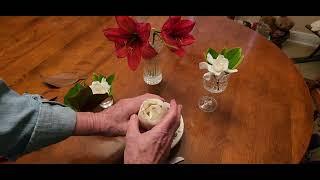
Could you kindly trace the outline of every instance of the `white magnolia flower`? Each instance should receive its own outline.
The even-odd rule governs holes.
[[[229,62],[222,54],[218,55],[217,59],[214,59],[209,52],[207,55],[207,62],[203,62],[199,63],[199,68],[202,69],[206,69],[211,73],[212,73],[217,76],[219,76],[222,72],[233,73],[239,71],[236,69],[228,69]]]
[[[110,89],[111,87],[106,80],[106,78],[102,78],[101,82],[97,81],[93,81],[91,85],[89,86],[91,89],[93,94],[104,94],[108,93],[108,94],[110,93]]]

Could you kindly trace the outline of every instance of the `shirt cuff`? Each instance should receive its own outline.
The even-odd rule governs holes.
[[[28,144],[24,153],[28,153],[49,145],[54,144],[63,140],[67,138],[72,135],[75,127],[76,121],[76,112],[72,110],[72,109],[68,107],[64,107],[55,102],[49,101],[45,101],[47,102],[42,102],[41,107],[40,105],[39,113],[35,127]]]

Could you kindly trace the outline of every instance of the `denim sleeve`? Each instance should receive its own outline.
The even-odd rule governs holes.
[[[63,140],[72,135],[76,122],[76,113],[70,108],[56,102],[43,99],[38,95],[34,95],[28,94],[20,95],[8,88],[4,82],[0,79],[0,156],[3,156],[11,160],[15,160],[22,155],[39,149],[48,145],[56,143]]]

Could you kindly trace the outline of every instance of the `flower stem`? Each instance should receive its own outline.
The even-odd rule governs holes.
[[[158,35],[160,35],[158,34],[162,32],[160,31],[154,30],[153,34],[152,45],[154,45],[155,40],[155,36]]]
[[[153,34],[152,45],[154,45],[155,38],[156,32],[157,31],[153,32]]]

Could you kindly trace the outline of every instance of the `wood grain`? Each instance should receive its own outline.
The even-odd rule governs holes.
[[[165,48],[161,54],[161,65],[163,69],[163,82],[156,86],[147,86],[143,81],[142,74],[143,64],[134,72],[129,70],[125,59],[117,59],[114,53],[114,45],[103,36],[102,29],[106,27],[115,27],[115,21],[113,17],[0,17],[0,26],[5,28],[0,29],[0,76],[15,90],[20,93],[29,92],[51,97],[58,96],[58,101],[62,102],[64,95],[70,87],[66,87],[58,89],[50,89],[42,83],[44,77],[59,73],[77,71],[84,73],[91,77],[92,72],[107,74],[115,73],[114,94],[116,100],[139,95],[149,92],[158,94],[168,100],[174,98],[183,105],[183,114],[185,122],[185,133],[180,143],[171,154],[185,157],[184,163],[299,163],[304,153],[310,140],[312,129],[312,109],[311,98],[303,79],[294,66],[290,59],[277,47],[255,32],[230,20],[226,17],[196,17],[196,26],[193,33],[197,40],[193,45],[186,47],[187,55],[181,59]],[[121,162],[124,145],[123,138],[93,137],[71,137],[66,140],[22,157],[15,163],[108,163]],[[209,47],[219,50],[225,47],[241,47],[245,54],[244,62],[240,65],[238,73],[231,75],[227,89],[223,93],[214,95],[219,104],[217,110],[212,113],[203,113],[197,106],[198,99],[203,95],[208,94],[202,87],[202,76],[204,72],[198,69],[198,64],[203,58],[203,52]],[[149,17],[148,21],[155,27],[160,27],[167,17]]]

